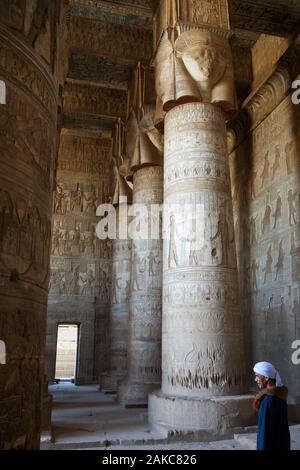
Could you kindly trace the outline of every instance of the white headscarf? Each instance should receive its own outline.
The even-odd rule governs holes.
[[[279,387],[283,385],[279,374],[275,368],[272,364],[268,362],[263,361],[261,362],[256,363],[253,369],[255,373],[259,374],[271,379],[275,379],[276,383],[276,386],[280,386]]]

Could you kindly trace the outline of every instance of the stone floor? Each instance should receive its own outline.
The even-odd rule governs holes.
[[[85,386],[76,386],[70,383],[62,383],[48,387],[49,391],[53,396],[52,423],[51,433],[44,433],[42,437],[41,449],[91,449],[132,450],[136,449],[147,450],[241,450],[256,449],[256,438],[255,429],[243,429],[235,433],[232,439],[210,442],[192,442],[187,439],[178,441],[169,441],[162,435],[151,432],[148,425],[146,409],[134,408],[127,409],[117,404],[115,395],[105,395],[98,391],[97,385]],[[291,426],[292,448],[300,450],[300,425]]]

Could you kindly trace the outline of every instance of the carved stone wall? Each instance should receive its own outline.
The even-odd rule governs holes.
[[[300,379],[297,367],[291,361],[292,352],[291,345],[296,338],[300,338],[300,195],[300,176],[299,123],[300,113],[299,106],[292,105],[291,96],[287,96],[275,109],[262,120],[230,156],[233,190],[234,209],[242,304],[245,321],[245,337],[247,344],[247,361],[250,365],[254,362],[265,360],[275,364],[290,391],[290,395],[299,401]],[[259,94],[264,100],[255,102],[257,106],[253,113],[254,117],[262,115],[261,108],[272,102],[265,94]],[[274,82],[275,95],[280,97],[280,90]],[[253,375],[248,378],[253,382]]]
[[[6,104],[0,104],[0,295],[0,336],[6,345],[6,364],[0,366],[0,449],[14,448],[37,449],[39,445],[44,366],[44,347],[51,233],[51,200],[56,143],[57,115],[57,83],[53,75],[56,63],[54,56],[56,36],[53,14],[55,13],[54,2],[44,15],[39,1],[33,13],[27,9],[24,1],[13,2],[3,1],[0,6],[0,19],[6,26],[0,25],[0,78],[6,84]],[[45,28],[39,28],[40,21],[45,23]]]
[[[98,240],[95,230],[97,222],[96,209],[101,202],[108,202],[110,193],[110,168],[111,140],[101,138],[83,131],[81,133],[64,130],[61,138],[58,162],[57,181],[53,203],[53,224],[51,258],[51,275],[49,288],[48,323],[47,343],[46,352],[47,356],[46,367],[48,380],[54,380],[55,368],[57,324],[61,322],[80,323],[79,356],[76,375],[76,383],[87,383],[93,380],[94,375],[98,375],[105,365],[105,350],[107,338],[107,327],[105,318],[108,314],[110,297],[111,241]],[[96,352],[96,360],[93,359]]]

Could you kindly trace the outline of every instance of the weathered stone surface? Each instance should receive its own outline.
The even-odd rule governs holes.
[[[169,431],[169,434],[174,435],[181,433],[184,439],[184,434],[204,431],[208,440],[208,435],[212,438],[223,436],[235,427],[256,425],[257,419],[252,407],[253,396],[249,395],[202,398],[198,397],[188,397],[173,395],[166,395],[159,391],[149,394],[149,422],[153,429],[157,431],[164,432]]]
[[[232,15],[234,27],[246,30],[259,32],[267,34],[288,35],[294,29],[300,18],[300,13],[299,2],[294,0],[281,0],[275,3],[271,0],[233,0],[232,5]]]
[[[79,16],[99,20],[105,22],[143,28],[152,28],[151,1],[145,0],[118,0],[117,2],[113,2],[110,0],[98,0],[92,3],[88,0],[81,0],[79,5],[77,0],[71,0],[71,14],[74,16]]]
[[[242,329],[237,286],[237,276],[229,172],[226,156],[226,132],[224,115],[220,109],[211,105],[198,103],[183,105],[175,108],[167,114],[165,125],[164,199],[166,206],[164,216],[165,229],[169,237],[164,241],[163,318],[163,365],[162,392],[171,394],[207,396],[214,395],[237,394],[242,391],[245,381],[244,361],[240,361],[240,353],[243,349]],[[198,213],[200,228],[198,234],[194,237],[190,219],[193,215],[184,210],[184,204],[189,204]],[[172,204],[177,205],[172,211]]]
[[[97,115],[126,118],[127,114],[127,91],[107,88],[98,86],[93,86],[85,84],[74,83],[68,82],[64,89],[64,113],[75,113],[80,115],[85,114],[90,115]]]
[[[128,378],[118,389],[118,397],[121,402],[128,405],[132,404],[147,403],[148,393],[160,385],[161,374],[161,276],[162,242],[160,238],[152,240],[148,239],[132,240],[132,263],[130,297],[129,335],[128,354]],[[150,204],[161,204],[163,195],[163,171],[161,167],[150,166],[139,169],[134,173],[133,188],[133,203],[143,203],[150,210]]]
[[[300,217],[299,206],[299,130],[297,126],[299,119],[299,107],[292,105],[290,94],[287,98],[275,81],[274,94],[284,100],[278,105],[274,99],[274,109],[237,147],[230,157],[231,177],[233,185],[233,197],[241,292],[247,342],[247,363],[256,362],[264,358],[276,364],[295,401],[299,400],[299,376],[296,365],[291,362],[292,351],[291,346],[293,341],[300,338],[300,299],[299,285],[300,247],[299,226]],[[264,101],[258,101],[254,115],[259,117],[265,110],[266,88],[258,92]],[[268,99],[268,104],[272,106],[273,100]]]
[[[79,360],[75,379],[77,383],[90,383],[96,375],[106,368],[107,342],[107,320],[110,298],[111,240],[99,240],[96,235],[96,227],[97,223],[96,210],[99,204],[109,200],[111,195],[110,174],[111,140],[98,138],[96,134],[85,132],[78,134],[71,131],[64,131],[61,137],[58,161],[57,182],[54,193],[53,210],[53,226],[51,256],[51,275],[49,289],[47,352],[47,372],[48,380],[54,380],[57,330],[57,323],[71,322],[80,324]],[[93,357],[97,349],[97,358]]]
[[[129,325],[129,299],[130,287],[131,265],[131,240],[114,239],[112,247],[112,266],[111,301],[109,323],[109,333],[110,337],[109,344],[109,366],[108,371],[101,376],[100,381],[101,390],[112,391],[117,391],[118,383],[127,375],[127,358]],[[119,219],[119,207],[116,211],[117,222]]]
[[[95,82],[99,82],[108,86],[128,88],[130,84],[132,64],[125,61],[122,63],[121,61],[117,61],[107,57],[101,57],[93,55],[79,54],[72,53],[70,59],[70,64],[69,77],[74,79]]]
[[[84,51],[102,56],[104,55],[116,58],[125,58],[134,62],[140,60],[146,63],[150,62],[152,51],[152,32],[146,29],[125,26],[124,24],[119,25],[102,21],[95,21],[81,17],[72,17],[71,24],[71,49],[77,52]]]
[[[0,218],[0,335],[6,345],[6,364],[0,367],[0,449],[23,448],[30,449],[39,447],[42,389],[44,364],[43,360],[51,235],[51,194],[53,183],[53,175],[56,135],[56,109],[57,103],[56,84],[53,76],[38,54],[4,27],[0,26],[0,79],[5,81],[6,89],[6,104],[0,104],[0,146],[1,150],[0,165]],[[22,7],[14,2],[5,12],[1,12],[1,20],[22,30]]]

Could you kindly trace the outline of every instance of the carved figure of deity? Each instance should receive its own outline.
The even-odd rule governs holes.
[[[61,233],[59,223],[58,221],[53,228],[52,241],[52,247],[51,254],[53,255],[57,254],[60,255],[60,245]]]
[[[256,223],[257,215],[254,219],[253,215],[250,220],[250,244],[253,245],[257,245],[256,228]]]
[[[211,241],[215,240],[219,237],[221,241],[222,257],[221,265],[226,266],[228,265],[229,261],[229,244],[233,242],[233,240],[230,240],[229,233],[229,227],[227,219],[225,210],[221,210],[219,214],[219,217],[217,226],[217,230],[216,234],[212,237],[211,236]]]
[[[148,266],[148,272],[149,276],[154,276],[155,274],[155,264],[158,265],[160,264],[160,260],[159,256],[156,255],[151,251],[148,256],[149,263]]]
[[[83,194],[81,189],[78,185],[78,187],[77,191],[73,192],[71,192],[71,212],[75,211],[73,210],[75,209],[78,211],[82,212],[83,210]]]
[[[282,272],[282,271],[284,267],[284,253],[283,244],[283,240],[281,240],[279,245],[279,249],[278,258],[276,265],[276,275],[275,280],[277,280],[278,276],[279,273]]]
[[[95,278],[93,270],[89,269],[85,277],[83,279],[81,275],[80,278],[82,283],[83,283],[81,291],[81,295],[91,295],[91,297],[94,293],[94,286]]]
[[[259,262],[258,262],[254,259],[253,259],[251,267],[252,286],[252,287],[255,292],[257,292],[258,288],[257,279],[257,271],[259,268]]]
[[[265,266],[263,270],[263,271],[265,274],[264,279],[264,283],[266,283],[267,278],[269,274],[272,274],[272,265],[273,261],[272,254],[272,245],[270,245],[268,249],[267,256],[267,258]]]
[[[63,203],[67,196],[66,192],[65,194],[64,192],[62,184],[59,184],[58,182],[54,195],[54,214],[64,214],[64,210]]]
[[[280,157],[281,159],[280,153],[279,146],[278,144],[275,148],[275,158],[274,163],[272,169],[272,179],[274,179],[279,169],[280,171]]]
[[[297,223],[295,214],[296,214],[295,200],[297,196],[297,192],[293,193],[293,191],[291,188],[288,192],[288,198],[289,216],[289,224],[291,227],[294,223],[296,225]]]
[[[87,198],[84,194],[84,198],[87,203],[86,205],[85,212],[86,213],[89,211],[93,213],[94,214],[96,210],[97,206],[97,200],[98,200],[95,189],[93,188],[92,194]]]
[[[169,246],[168,263],[168,267],[171,268],[174,263],[176,268],[177,267],[179,263],[178,262],[178,258],[176,245],[175,238],[175,232],[176,228],[175,223],[175,215],[171,213],[170,220],[170,235]]]
[[[294,169],[294,162],[295,164],[294,157],[294,147],[293,142],[288,142],[285,147],[286,161],[287,173],[289,174],[293,173]]]
[[[276,202],[276,206],[274,216],[274,224],[273,229],[275,229],[279,218],[281,218],[282,214],[282,200],[279,192],[278,191],[278,196]]]
[[[263,170],[261,176],[261,189],[263,189],[265,183],[269,177],[269,171],[270,163],[269,165],[268,151],[265,155],[264,160],[264,165]]]

